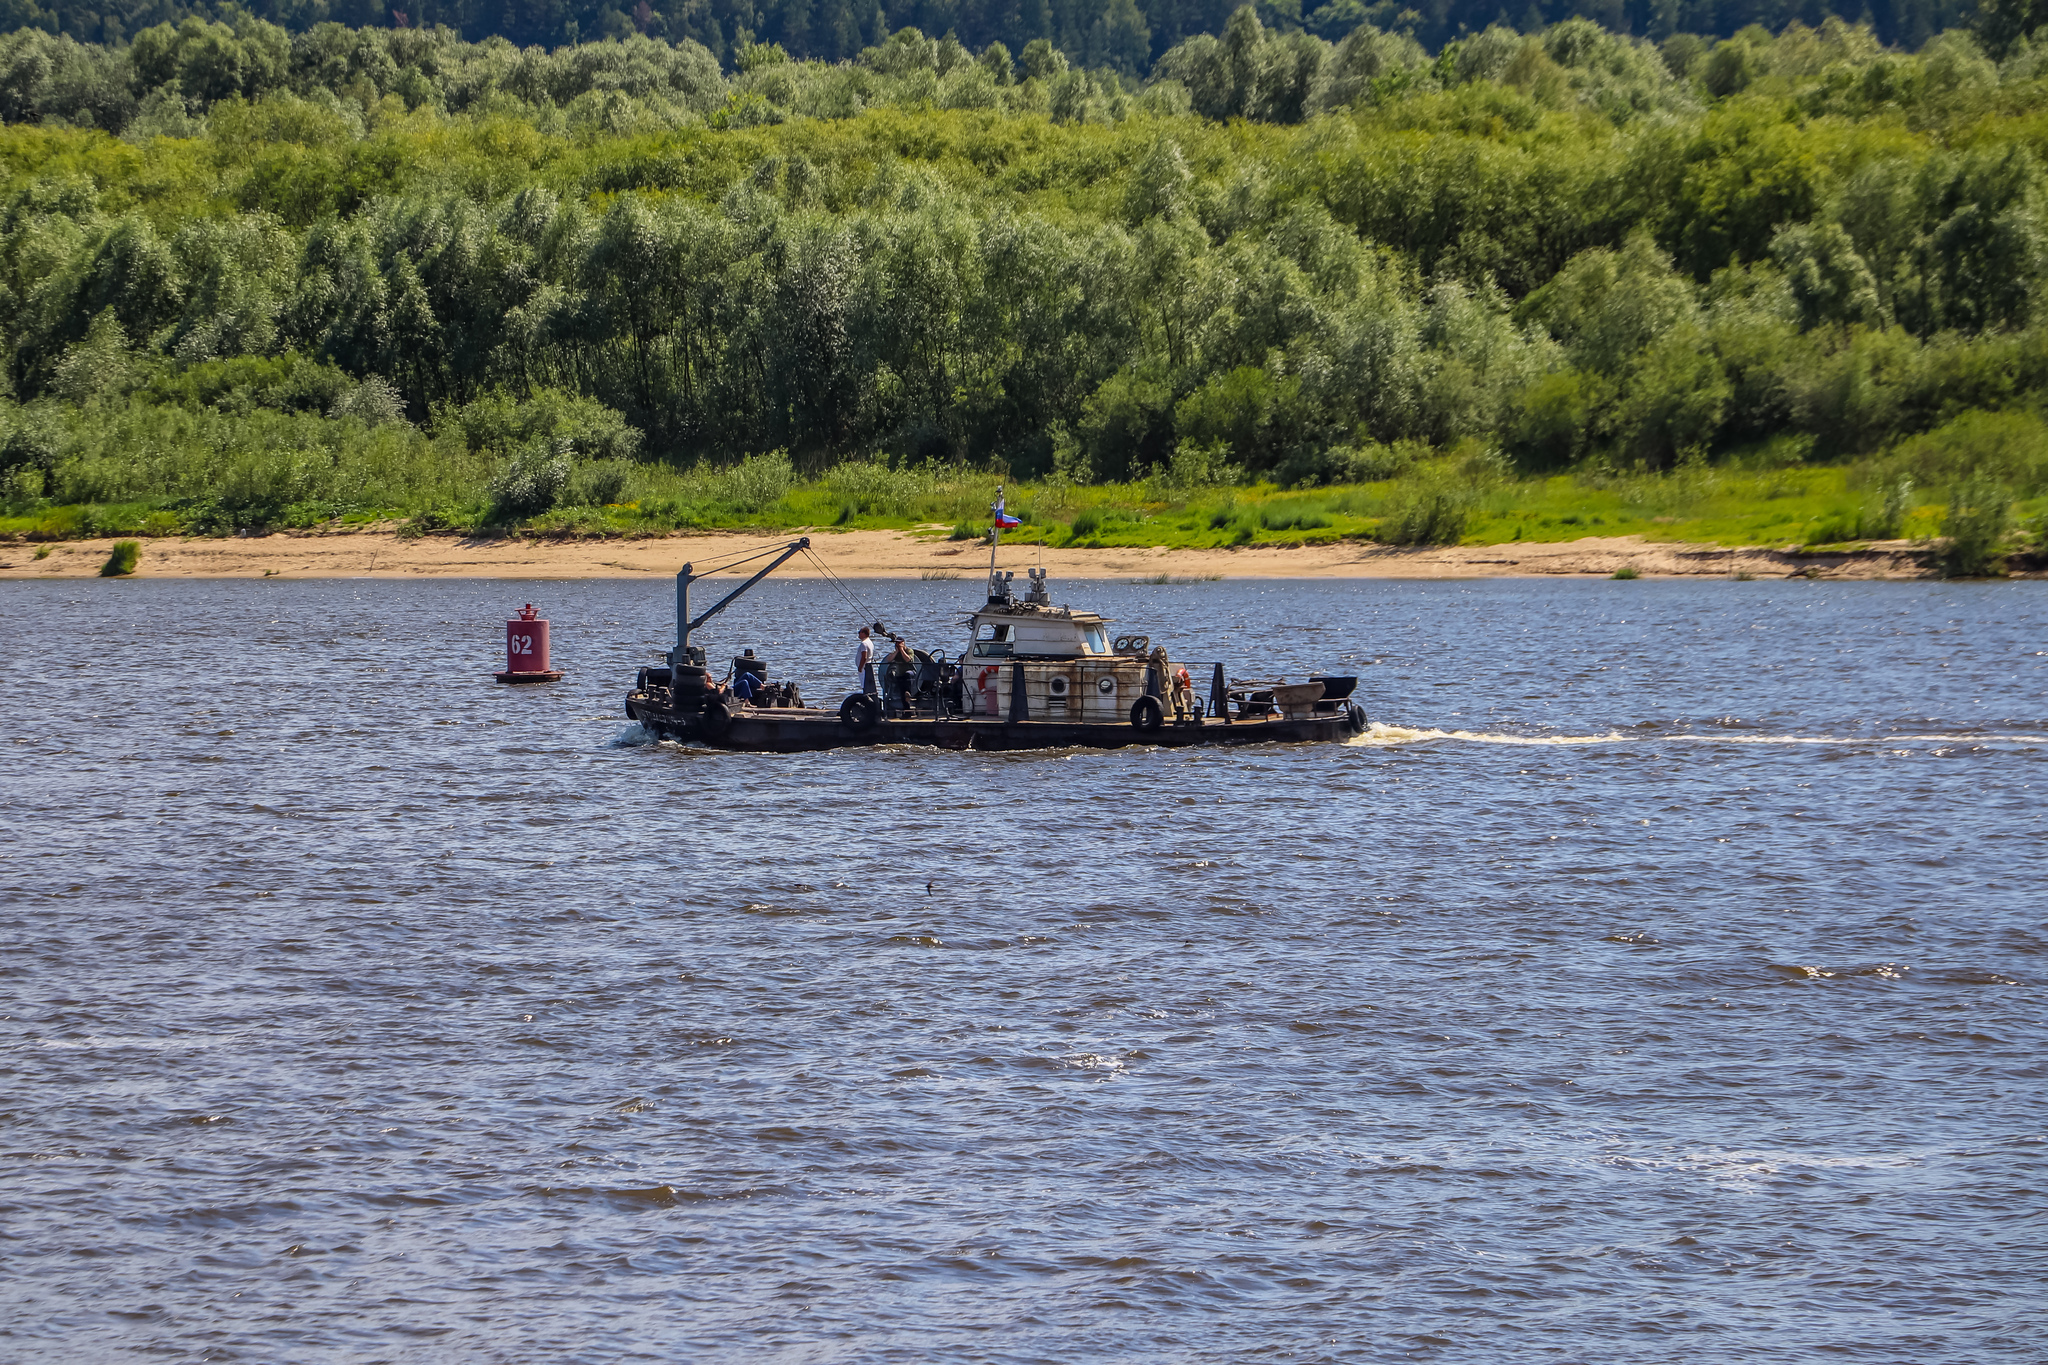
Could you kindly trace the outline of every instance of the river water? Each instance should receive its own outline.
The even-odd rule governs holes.
[[[619,712],[624,683],[665,644],[665,583],[142,581],[0,584],[9,636],[0,711],[10,752],[0,802],[0,1360],[333,1361],[2037,1361],[2046,1356],[2048,1044],[2048,585],[1569,581],[1054,584],[1194,659],[1230,658],[1237,673],[1355,671],[1375,729],[1349,746],[997,755],[882,749],[796,757],[724,755],[651,744]],[[750,644],[822,700],[845,691],[854,607],[827,583],[771,580],[705,632],[714,653]],[[952,641],[975,584],[859,582],[853,598],[924,642]],[[505,614],[530,597],[552,618],[561,685],[498,688]]]

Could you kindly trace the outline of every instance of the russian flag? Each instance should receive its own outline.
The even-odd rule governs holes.
[[[1021,525],[1021,519],[1006,514],[1004,499],[1000,498],[992,508],[996,527],[1003,529],[1011,529]]]

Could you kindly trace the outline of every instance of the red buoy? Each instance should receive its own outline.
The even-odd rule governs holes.
[[[537,609],[529,602],[506,627],[507,668],[495,676],[502,683],[547,682],[561,679],[563,672],[550,668],[549,647],[549,622],[538,617]]]

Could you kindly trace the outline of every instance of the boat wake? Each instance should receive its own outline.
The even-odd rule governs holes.
[[[1386,748],[1438,742],[1453,742],[1523,746],[1573,747],[1578,746],[1664,744],[1818,746],[1893,748],[1904,745],[2029,747],[2048,744],[2048,736],[2027,734],[1905,734],[1870,736],[1831,736],[1718,733],[1625,733],[1617,729],[1599,735],[1533,735],[1406,726],[1374,722],[1361,734],[1344,741],[1347,747]]]
[[[1572,746],[1630,742],[1631,738],[1617,731],[1602,735],[1580,736],[1551,735],[1540,736],[1410,727],[1373,722],[1365,732],[1343,742],[1349,747],[1394,747],[1440,741],[1533,746]]]

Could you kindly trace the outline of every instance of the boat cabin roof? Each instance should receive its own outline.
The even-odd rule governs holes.
[[[971,615],[974,657],[1005,657],[1015,655],[1066,657],[1112,654],[1107,631],[1108,619],[1095,613],[1028,603],[992,603]]]
[[[986,605],[970,614],[971,635],[970,656],[983,659],[1011,657],[1068,658],[1115,655],[1107,628],[1111,618],[1052,603],[1047,572],[1042,566],[1027,570],[1026,595],[1020,600],[1013,592],[1015,572],[995,570],[992,564]]]

